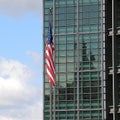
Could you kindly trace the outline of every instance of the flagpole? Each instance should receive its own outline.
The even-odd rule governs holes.
[[[53,92],[52,91],[52,85],[50,83],[50,120],[52,120],[52,100],[53,102],[52,96]],[[52,20],[52,8],[49,8],[49,21],[51,24]]]
[[[117,72],[116,57],[117,59],[116,54],[116,8],[115,7],[117,3],[116,0],[112,0],[112,60],[113,74],[113,78],[112,76],[113,81],[112,85],[114,85],[112,87],[113,91],[112,89],[113,95],[113,120],[118,120],[117,106],[118,104],[118,97],[117,82],[117,73],[116,75]]]
[[[52,120],[52,85],[50,85],[50,120]]]
[[[54,85],[53,94],[53,120],[57,119],[56,118],[55,114],[56,116],[55,112],[56,113],[55,109],[56,111],[56,98],[55,100],[56,96],[55,98],[56,93],[56,89]],[[53,1],[53,12],[51,11],[53,15],[53,40],[55,46],[55,1]],[[54,55],[54,62],[55,60],[55,53]],[[54,64],[55,65],[55,61]],[[56,66],[54,66],[54,67],[55,67]],[[56,71],[55,70],[55,72],[56,72]],[[56,80],[56,79],[55,78],[55,80]]]

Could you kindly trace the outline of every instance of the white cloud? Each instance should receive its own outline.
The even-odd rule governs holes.
[[[42,104],[42,90],[37,87],[38,86],[33,85],[31,81],[33,81],[34,77],[34,73],[30,70],[30,68],[23,64],[17,61],[13,60],[9,60],[4,58],[0,58],[0,120],[42,120],[42,108],[41,110]]]
[[[24,108],[22,107],[16,108],[18,107],[14,108],[16,107],[12,108],[3,110],[2,111],[3,114],[1,115],[0,116],[0,120],[2,120],[2,118],[5,118],[3,120],[5,119],[6,120],[43,120],[42,113],[43,112],[42,108],[42,104],[39,102],[35,102],[37,103],[28,106],[24,106]],[[1,111],[0,113],[1,114]]]
[[[42,65],[43,61],[42,63],[43,59],[43,55],[42,54],[38,54],[37,52],[32,51],[28,51],[27,54],[31,56],[37,65],[41,66],[42,68],[43,63]]]
[[[0,116],[0,120],[14,120],[12,118],[8,118]]]
[[[31,13],[31,12],[38,15],[39,13],[39,15],[42,14],[42,0],[0,0],[0,9],[1,13],[9,15],[18,16],[24,13]]]
[[[25,65],[20,63],[20,62],[13,60],[7,60],[3,58],[1,58],[0,61],[0,69],[1,67],[0,72],[0,76],[1,76],[5,79],[9,78],[13,78],[19,80],[25,80],[30,79],[33,74],[31,70]]]

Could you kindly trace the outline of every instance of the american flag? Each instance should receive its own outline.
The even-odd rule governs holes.
[[[52,31],[51,23],[49,23],[48,32],[48,39],[46,43],[46,55],[45,53],[46,61],[46,73],[50,83],[52,86],[55,86],[55,81],[56,77],[55,70],[54,55],[54,50],[55,52],[53,40]]]

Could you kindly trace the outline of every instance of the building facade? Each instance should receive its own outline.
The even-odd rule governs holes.
[[[120,1],[118,0],[44,0],[43,2],[44,18],[43,22],[44,26],[43,32],[44,54],[45,52],[45,45],[47,38],[49,20],[51,19],[52,25],[53,38],[55,46],[55,57],[56,79],[56,87],[51,87],[48,79],[45,74],[46,73],[45,64],[45,59],[44,62],[44,111],[43,109],[44,116],[44,120],[120,120],[120,112],[119,108],[120,102],[120,67],[120,36],[119,38],[120,32]],[[50,19],[50,7],[52,10],[52,16]]]

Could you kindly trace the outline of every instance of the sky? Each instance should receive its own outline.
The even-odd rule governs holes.
[[[43,112],[43,78],[42,74],[43,74],[42,68],[43,54],[43,49],[42,44],[43,46],[42,29],[42,0],[0,0],[0,120],[43,120],[42,112]]]

